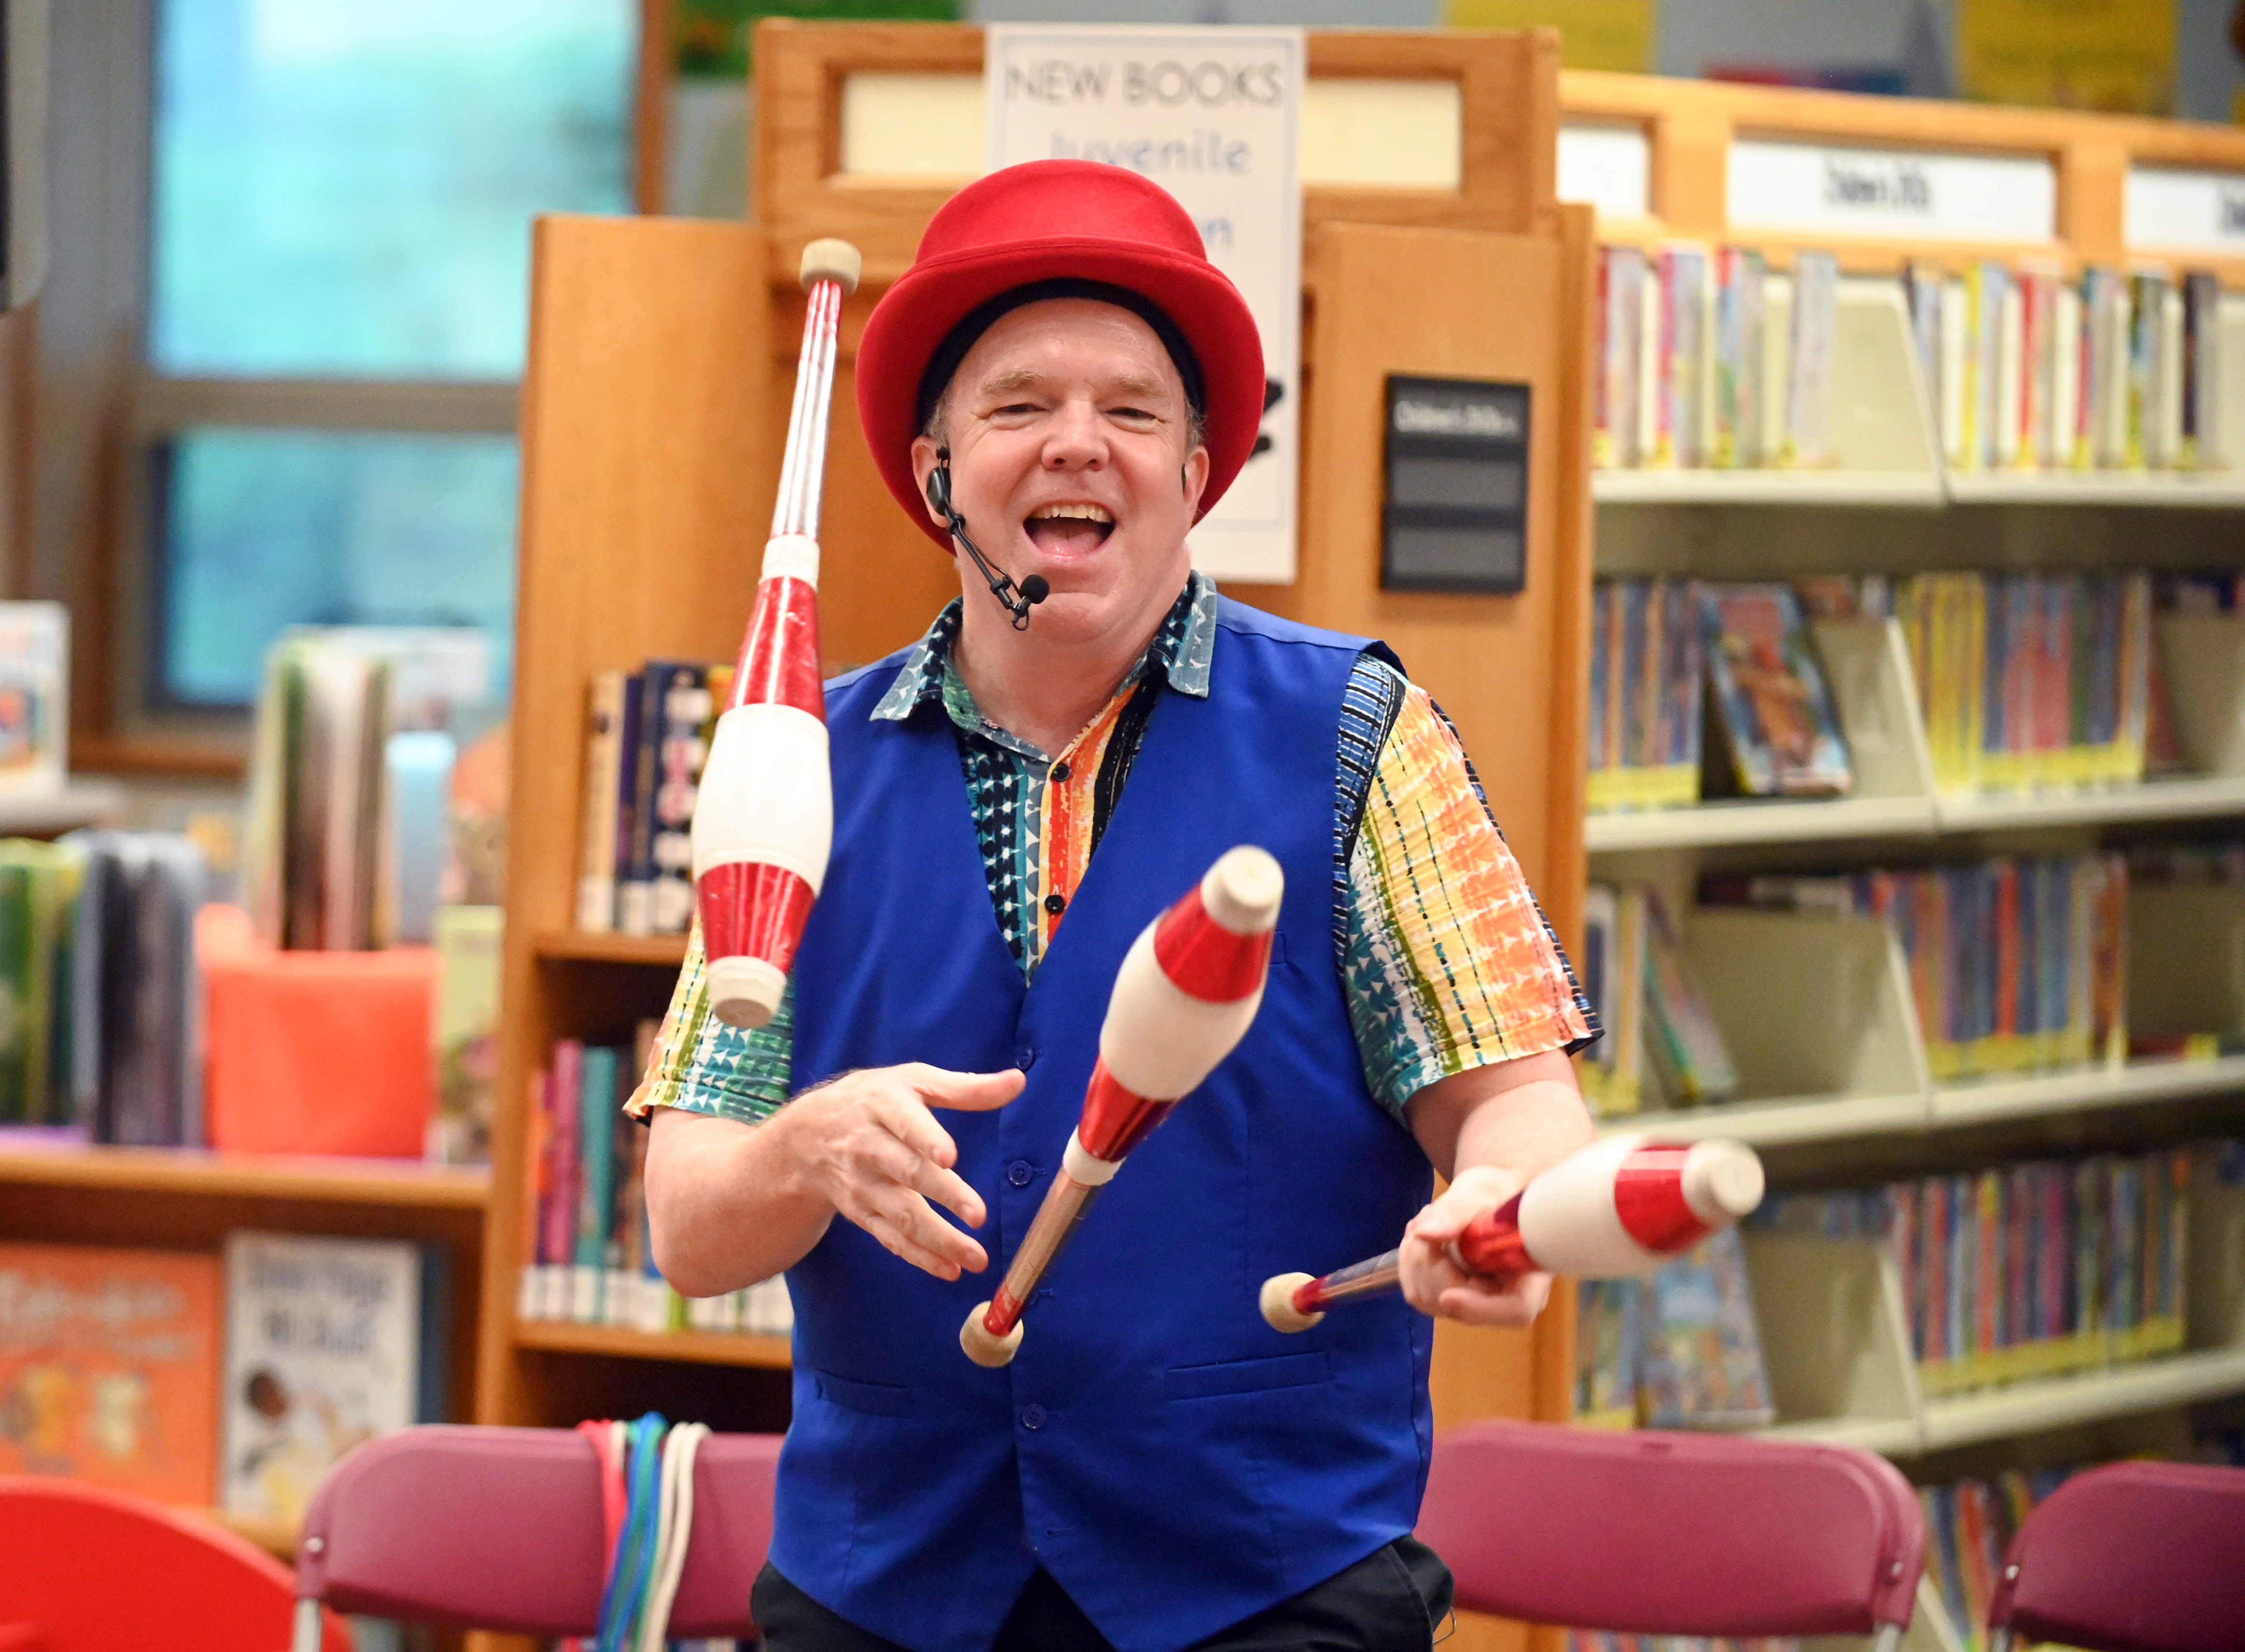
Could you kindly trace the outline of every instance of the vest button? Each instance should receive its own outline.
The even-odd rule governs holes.
[[[1045,897],[1042,904],[1048,913],[1057,916],[1064,911],[1068,904],[1065,895],[1056,891]]]
[[[1024,1407],[1021,1414],[1021,1423],[1025,1429],[1034,1432],[1042,1428],[1048,1419],[1048,1412],[1039,1405],[1032,1404]]]
[[[1035,1173],[1034,1167],[1028,1161],[1017,1160],[1009,1164],[1005,1174],[1009,1183],[1015,1188],[1026,1187],[1034,1179]]]
[[[1018,1069],[1026,1072],[1034,1066],[1039,1053],[1034,1046],[1026,1043],[1017,1047],[1014,1054],[1014,1066]]]

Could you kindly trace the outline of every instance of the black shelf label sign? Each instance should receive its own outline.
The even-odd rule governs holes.
[[[1381,586],[1394,590],[1518,594],[1524,586],[1531,387],[1525,383],[1392,376],[1387,377]]]

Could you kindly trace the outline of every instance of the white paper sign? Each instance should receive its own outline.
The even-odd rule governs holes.
[[[1303,32],[1288,29],[1081,27],[993,24],[985,29],[989,167],[1052,158],[1090,159],[1129,166],[1168,188],[1198,224],[1211,259],[1239,288],[1257,323],[1275,397],[1261,424],[1270,445],[1250,459],[1229,491],[1190,536],[1195,564],[1220,579],[1285,584],[1295,577],[1300,387],[1301,221],[1298,132],[1304,76]]]
[[[1563,123],[1557,138],[1557,193],[1560,201],[1592,205],[1600,219],[1616,221],[1650,218],[1650,139],[1643,126],[1583,122]]]
[[[2036,245],[2052,241],[2056,234],[2056,174],[2047,158],[1991,156],[1741,139],[1728,148],[1726,218],[1733,230],[1748,227],[1820,234],[1861,235]]]
[[[2245,174],[2133,167],[2126,174],[2124,213],[2124,240],[2129,247],[2231,254],[2245,253]]]

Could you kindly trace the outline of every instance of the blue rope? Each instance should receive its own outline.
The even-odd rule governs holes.
[[[661,1415],[650,1412],[627,1427],[627,1504],[603,1593],[596,1652],[627,1652],[648,1587],[659,1516],[661,1445],[668,1425]]]

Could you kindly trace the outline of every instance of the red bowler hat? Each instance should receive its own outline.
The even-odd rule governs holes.
[[[1197,379],[1211,471],[1200,504],[1204,514],[1228,488],[1253,449],[1265,407],[1265,369],[1257,325],[1235,286],[1206,259],[1203,240],[1190,217],[1163,187],[1129,169],[1095,162],[1054,159],[1024,163],[995,172],[960,190],[931,220],[912,266],[888,289],[866,322],[857,352],[855,380],[861,423],[880,475],[908,516],[948,551],[949,535],[930,519],[915,480],[910,449],[924,422],[923,381],[941,351],[953,369],[980,332],[1010,306],[998,301],[1019,288],[1053,288],[1033,296],[1095,295],[1086,286],[1109,287],[1163,337],[1190,393]],[[972,330],[960,325],[985,309]],[[943,385],[925,386],[930,402]]]

